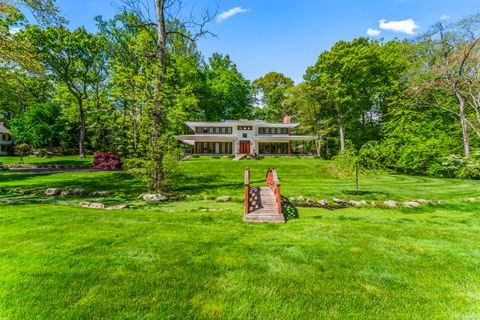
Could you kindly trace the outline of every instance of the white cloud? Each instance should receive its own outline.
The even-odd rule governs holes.
[[[450,20],[451,18],[451,17],[445,14],[443,14],[440,18],[441,22],[442,21]]]
[[[216,20],[220,23],[226,20],[235,15],[242,13],[248,12],[248,10],[244,8],[240,7],[235,7],[231,9],[230,9],[219,14]]]
[[[379,28],[385,30],[389,30],[397,32],[405,33],[411,35],[415,35],[415,29],[419,28],[419,27],[413,19],[410,19],[398,21],[388,21],[384,19],[383,19],[379,21]]]
[[[368,36],[372,36],[375,37],[380,35],[381,33],[381,31],[377,29],[375,29],[369,28],[366,33],[367,33]]]
[[[14,35],[15,34],[19,32],[20,32],[20,28],[16,27],[11,27],[9,30],[10,34]]]

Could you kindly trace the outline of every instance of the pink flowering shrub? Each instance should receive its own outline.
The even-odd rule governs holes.
[[[93,169],[104,170],[121,170],[123,165],[119,155],[117,153],[113,152],[99,152],[94,155],[93,165]]]

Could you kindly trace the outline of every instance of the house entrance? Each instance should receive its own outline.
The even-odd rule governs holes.
[[[239,152],[241,154],[250,154],[250,141],[240,141],[240,145]]]

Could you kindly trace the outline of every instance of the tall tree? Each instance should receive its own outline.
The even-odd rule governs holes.
[[[206,84],[206,90],[205,97],[201,104],[206,121],[215,121],[229,119],[251,118],[253,109],[252,106],[252,92],[250,82],[244,78],[242,74],[238,71],[237,67],[231,60],[229,55],[224,56],[215,52],[208,60],[208,64],[204,66],[204,72]]]
[[[480,13],[453,24],[438,23],[433,26],[431,31],[423,35],[423,39],[422,43],[428,67],[429,67],[425,75],[430,78],[429,82],[432,93],[438,92],[439,88],[453,95],[457,101],[455,112],[458,116],[462,130],[463,153],[466,158],[470,156],[469,122],[467,118],[468,108],[467,103],[473,100],[468,100],[472,93],[478,92],[478,68],[480,52]],[[421,70],[426,70],[424,66]],[[473,103],[471,107],[476,107]]]
[[[134,14],[140,19],[136,26],[143,29],[150,34],[153,45],[153,51],[146,51],[144,55],[152,60],[151,68],[152,73],[151,82],[153,90],[145,104],[143,120],[143,125],[147,128],[150,144],[148,151],[149,160],[147,166],[151,189],[156,190],[168,188],[168,170],[167,166],[169,152],[176,148],[170,127],[172,119],[169,115],[169,111],[173,105],[169,95],[168,80],[169,76],[167,66],[169,62],[167,58],[168,52],[168,45],[171,38],[175,36],[181,37],[193,43],[200,37],[210,33],[203,28],[213,18],[207,10],[198,20],[191,17],[180,23],[171,23],[184,8],[181,2],[177,0],[153,0],[155,11],[155,18],[151,19],[142,9],[149,7],[148,2],[152,0],[124,0],[125,12]],[[195,29],[194,35],[185,31],[188,29]]]
[[[285,76],[284,74],[276,72],[271,72],[253,81],[252,85],[256,92],[260,97],[260,101],[265,109],[265,120],[272,121],[281,121],[282,117],[290,113],[290,112],[286,107],[284,103],[286,96],[287,89],[294,87],[294,83],[292,79]]]
[[[102,60],[103,43],[101,38],[89,33],[83,28],[76,29],[75,31],[70,31],[63,27],[50,27],[43,30],[35,26],[26,28],[25,35],[35,46],[41,63],[54,79],[62,83],[67,87],[71,95],[76,99],[80,123],[79,146],[79,157],[85,157],[86,121],[85,107],[84,103],[92,90],[92,86],[98,82],[98,69],[102,67]]]

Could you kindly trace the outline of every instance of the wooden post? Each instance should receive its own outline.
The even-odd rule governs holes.
[[[249,168],[247,168],[245,169],[244,180],[245,191],[244,208],[244,214],[248,214],[249,212],[249,195],[250,185],[249,187],[250,181],[250,175]]]

